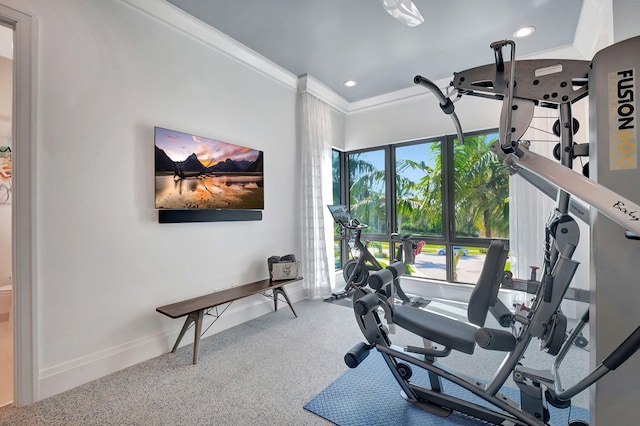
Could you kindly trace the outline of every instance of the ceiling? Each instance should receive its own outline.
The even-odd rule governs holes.
[[[425,23],[413,28],[403,25],[387,14],[379,0],[167,0],[172,4],[234,39],[295,75],[311,75],[350,103],[411,87],[414,75],[420,74],[432,80],[450,77],[454,72],[493,62],[493,53],[488,45],[496,40],[513,39],[514,31],[525,24],[537,28],[533,36],[517,40],[516,57],[530,55],[572,45],[584,0],[412,0],[425,18]],[[350,89],[342,84],[347,80],[355,80],[359,83]]]

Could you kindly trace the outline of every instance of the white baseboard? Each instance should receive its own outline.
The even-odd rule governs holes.
[[[41,370],[39,374],[39,394],[36,400],[42,400],[123,369],[170,352],[184,322],[184,317],[173,321],[175,325],[170,328],[147,336],[78,358]],[[249,297],[234,302],[224,314],[201,338],[205,338],[273,311],[273,301],[267,298]],[[304,291],[300,282],[287,286],[287,293],[293,304],[304,298]],[[194,339],[193,331],[184,336],[180,346],[192,344]],[[283,300],[279,305],[279,309],[290,309]],[[205,321],[204,328],[210,323]]]

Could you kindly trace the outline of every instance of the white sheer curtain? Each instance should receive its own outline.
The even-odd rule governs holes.
[[[509,195],[510,199],[509,220],[511,252],[511,269],[515,277],[527,279],[531,274],[530,266],[542,266],[542,260],[544,245],[545,225],[555,206],[555,201],[545,195],[520,176],[516,175],[511,177]],[[541,142],[557,140],[554,135],[549,135],[553,121],[557,116],[556,110],[536,108],[536,116],[522,139],[531,141],[531,150],[546,157],[551,157],[555,142]]]
[[[329,296],[332,286],[332,274],[329,267],[329,248],[327,236],[328,230],[325,224],[326,205],[331,203],[331,198],[326,196],[331,183],[331,137],[332,133],[330,107],[324,102],[308,92],[299,93],[299,111],[302,163],[301,171],[302,225],[302,253],[301,260],[304,283],[305,295],[311,299]]]
[[[518,175],[510,177],[510,256],[511,270],[516,278],[527,279],[531,276],[530,266],[542,267],[545,232],[545,225],[557,203]],[[557,115],[556,111],[549,109],[536,108],[536,116],[522,139],[531,141],[531,150],[541,155],[551,158],[555,142],[541,142],[557,140],[556,136],[548,134]],[[527,296],[521,292],[514,292],[514,302],[526,302]],[[538,279],[542,278],[539,270]]]
[[[510,189],[510,253],[511,270],[516,277],[525,279],[530,276],[530,266],[542,267],[545,230],[545,225],[551,213],[555,207],[555,202],[545,195],[519,176],[511,176]]]
[[[520,176],[516,175],[510,178],[510,259],[512,271],[516,277],[525,279],[530,276],[530,266],[542,266],[545,230],[545,225],[557,203],[537,189]],[[552,152],[555,142],[541,142],[557,140],[556,136],[548,134],[557,115],[556,110],[536,108],[536,116],[522,139],[531,141],[531,150],[541,155],[552,158]]]
[[[545,226],[552,212],[556,206],[556,200],[551,199],[535,188],[520,176],[511,176],[510,187],[510,253],[511,269],[516,277],[525,279],[530,276],[530,266],[542,266],[545,230]],[[559,139],[550,133],[553,124],[557,119],[558,114],[556,110],[536,107],[535,116],[529,128],[522,139],[531,141],[531,150],[549,158],[553,158],[553,149]],[[581,235],[580,242],[572,258],[584,264],[577,271],[571,286],[584,289],[590,289],[589,267],[590,251],[590,234],[589,225],[577,220]],[[580,123],[580,131],[573,137],[577,143],[588,143],[588,117],[585,105],[574,105],[573,115]],[[575,303],[564,301],[563,310],[568,316],[573,317],[578,314]],[[580,170],[581,165],[580,160],[576,160],[574,169]]]

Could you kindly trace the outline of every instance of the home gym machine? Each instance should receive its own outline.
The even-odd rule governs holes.
[[[346,284],[343,290],[332,294],[330,298],[337,299],[351,296],[354,288],[366,286],[371,272],[381,270],[385,268],[368,249],[368,241],[363,242],[361,238],[362,231],[368,228],[367,224],[361,223],[358,219],[352,218],[347,205],[329,205],[328,208],[335,222],[339,226],[341,235],[348,236],[348,241],[351,257],[343,266],[343,275]],[[415,256],[421,251],[424,241],[414,242],[410,234],[391,233],[391,241],[397,244],[395,259],[391,263],[397,267],[389,269],[394,272],[399,271],[404,273],[407,267],[415,262]],[[425,303],[423,298],[411,298],[406,295],[397,281],[396,286],[396,294],[402,302],[417,305]]]
[[[366,342],[361,342],[345,355],[345,361],[350,368],[356,368],[374,347],[381,354],[399,385],[406,400],[419,407],[442,416],[458,411],[494,424],[507,425],[543,425],[549,422],[548,404],[560,408],[570,408],[572,398],[627,361],[640,347],[640,327],[638,327],[586,376],[568,389],[563,388],[558,370],[567,352],[589,319],[588,309],[570,336],[566,338],[567,319],[560,307],[579,264],[572,257],[579,240],[579,229],[570,212],[575,209],[571,196],[577,197],[619,226],[618,232],[632,239],[640,236],[640,205],[572,170],[572,160],[587,148],[574,144],[571,105],[593,90],[595,95],[590,97],[591,111],[611,145],[609,162],[614,167],[635,167],[637,136],[633,96],[635,92],[635,70],[640,69],[640,36],[602,49],[592,61],[560,60],[533,60],[515,61],[515,42],[507,40],[491,43],[495,63],[455,73],[451,85],[459,97],[469,95],[499,100],[503,103],[499,129],[500,138],[491,148],[503,160],[510,171],[544,183],[545,188],[556,188],[557,204],[546,225],[543,267],[538,278],[535,273],[527,280],[517,279],[504,272],[506,250],[502,242],[491,242],[480,278],[471,295],[467,312],[468,323],[406,305],[394,305],[389,299],[394,281],[386,278],[381,291],[363,286],[354,290],[353,304],[355,315]],[[556,109],[559,115],[560,164],[530,151],[528,143],[521,138],[531,122],[535,106]],[[472,355],[477,347],[505,353],[504,361],[487,383],[463,375],[439,364],[436,358],[445,357],[453,350]],[[549,371],[527,367],[523,355],[533,339],[540,341],[540,348],[556,358]],[[425,339],[425,347],[408,347],[401,349],[391,343],[390,323]],[[517,305],[511,310],[498,299],[499,287],[524,291],[533,295],[531,306]],[[444,112],[453,115],[454,108],[449,95],[444,95],[433,82],[417,75],[415,81],[435,93]],[[479,404],[442,392],[442,378],[470,392],[489,404]],[[520,393],[519,402],[504,395],[501,390],[510,375]],[[430,387],[411,382],[412,367],[427,370]],[[486,327],[485,322],[490,311],[501,328]],[[460,142],[464,140],[457,117],[453,116]],[[502,51],[510,47],[510,62],[504,62]],[[596,102],[603,103],[602,92],[606,107],[595,108]],[[583,421],[571,421],[569,425],[585,425]]]

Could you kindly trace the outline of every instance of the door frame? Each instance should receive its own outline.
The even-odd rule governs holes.
[[[28,14],[0,4],[0,22],[14,29],[13,38],[13,99],[12,200],[12,254],[13,298],[14,382],[14,406],[24,406],[39,400],[38,356],[36,262],[36,220],[35,159],[36,63],[37,29],[35,20]]]

